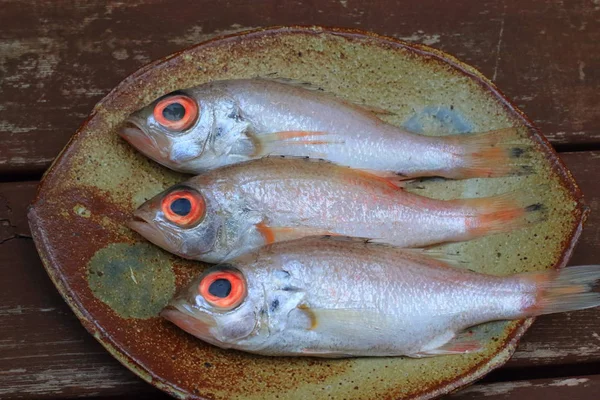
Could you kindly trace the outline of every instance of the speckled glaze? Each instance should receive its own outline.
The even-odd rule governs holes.
[[[497,275],[564,267],[578,237],[587,212],[580,191],[558,157],[534,126],[481,74],[448,55],[424,46],[410,46],[403,42],[362,32],[323,28],[282,27],[250,32],[209,41],[151,64],[126,79],[94,108],[92,113],[44,177],[29,215],[34,239],[48,273],[86,328],[121,362],[145,380],[179,398],[204,399],[346,398],[365,399],[427,399],[458,389],[506,362],[532,320],[492,323],[478,327],[474,334],[489,343],[483,353],[422,359],[395,358],[326,360],[305,358],[269,358],[218,349],[201,342],[154,315],[174,288],[183,286],[204,267],[200,264],[183,260],[150,246],[124,225],[137,205],[185,177],[142,157],[116,135],[126,116],[166,93],[212,80],[246,78],[272,74],[313,83],[348,100],[388,109],[394,113],[383,117],[389,123],[432,134],[491,130],[515,125],[536,149],[531,159],[534,172],[528,176],[457,181],[429,180],[411,190],[436,198],[470,197],[496,194],[513,190],[524,190],[541,199],[549,210],[547,221],[521,231],[445,246],[468,257],[474,270]]]

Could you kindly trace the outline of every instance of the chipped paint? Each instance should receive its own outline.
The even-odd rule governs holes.
[[[498,70],[500,58],[500,54],[502,43],[504,32],[504,28],[506,16],[506,11],[507,7],[506,3],[503,3],[503,12],[501,16],[501,20],[497,43],[496,48],[495,61],[493,73],[492,77],[492,81],[496,81]]]
[[[127,50],[128,49],[117,49],[112,52],[112,55],[115,59],[120,60],[125,60],[129,58],[129,54]]]
[[[440,34],[425,34],[423,30],[418,30],[418,31],[409,36],[402,36],[394,35],[399,39],[407,41],[412,42],[422,43],[426,45],[432,45],[440,42]]]
[[[550,359],[559,359],[574,355],[581,357],[592,356],[598,354],[600,351],[600,346],[592,344],[576,348],[563,348],[550,342],[548,342],[545,347],[539,348],[537,343],[523,343],[519,348],[520,351],[513,355],[513,359],[529,359],[533,360]]]
[[[480,385],[472,386],[460,392],[460,395],[477,394],[484,396],[482,397],[496,396],[508,394],[512,392],[516,389],[529,387],[533,386],[531,382],[525,381],[520,382],[515,382],[497,383],[485,385]]]
[[[570,387],[579,385],[585,383],[589,381],[589,379],[585,378],[567,378],[569,379],[556,380],[549,384],[549,386],[568,386]]]
[[[585,66],[585,62],[581,61],[579,61],[578,64],[578,68],[579,78],[581,82],[585,81],[585,75],[586,77],[584,70]]]

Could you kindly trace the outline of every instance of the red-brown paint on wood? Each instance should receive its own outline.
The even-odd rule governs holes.
[[[496,83],[537,124],[553,143],[575,145],[600,144],[600,110],[596,107],[600,81],[600,6],[589,0],[536,2],[457,0],[409,0],[399,3],[394,0],[298,0],[285,2],[264,0],[235,0],[226,2],[180,0],[176,6],[166,0],[117,2],[93,1],[79,3],[36,1],[27,4],[13,0],[0,2],[0,170],[0,174],[28,173],[39,174],[48,166],[96,103],[119,82],[142,65],[213,36],[252,27],[278,25],[319,25],[358,28],[432,46],[448,52],[479,69]]]

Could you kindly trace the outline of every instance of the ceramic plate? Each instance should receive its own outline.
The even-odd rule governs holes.
[[[84,325],[119,361],[150,383],[177,397],[199,399],[274,399],[297,398],[397,399],[430,398],[460,388],[506,362],[532,320],[490,323],[475,328],[473,333],[487,344],[482,353],[422,359],[394,358],[371,358],[332,360],[305,358],[270,358],[217,349],[188,335],[156,315],[174,293],[206,265],[182,260],[155,247],[124,226],[134,209],[149,198],[185,177],[151,162],[136,152],[116,134],[127,115],[169,92],[214,80],[271,76],[283,77],[309,82],[346,99],[390,110],[393,114],[383,117],[389,122],[417,132],[436,135],[483,131],[514,126],[533,148],[528,157],[534,172],[525,176],[457,181],[429,180],[411,190],[436,198],[476,197],[518,190],[546,206],[547,221],[518,231],[447,246],[469,259],[469,268],[498,275],[563,267],[571,253],[587,211],[572,177],[542,135],[487,79],[474,69],[437,50],[363,32],[321,28],[287,27],[253,31],[208,41],[142,68],[109,93],[96,107],[44,177],[28,216],[37,248],[50,277]]]

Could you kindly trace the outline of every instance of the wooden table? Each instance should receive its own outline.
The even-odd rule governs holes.
[[[359,28],[433,46],[453,54],[489,76],[537,124],[561,154],[585,194],[592,213],[570,264],[600,263],[600,61],[600,0],[557,1],[431,0],[319,0],[269,1],[265,0],[197,1],[138,0],[119,2],[90,1],[86,2],[46,1],[23,2],[0,0],[0,398],[100,397],[104,398],[167,397],[123,368],[85,330],[61,298],[44,271],[32,242],[25,214],[40,177],[96,103],[121,80],[146,63],[213,36],[257,26],[311,24]],[[600,398],[600,308],[539,318],[525,336],[512,360],[470,388],[448,397],[455,399],[593,399]]]

